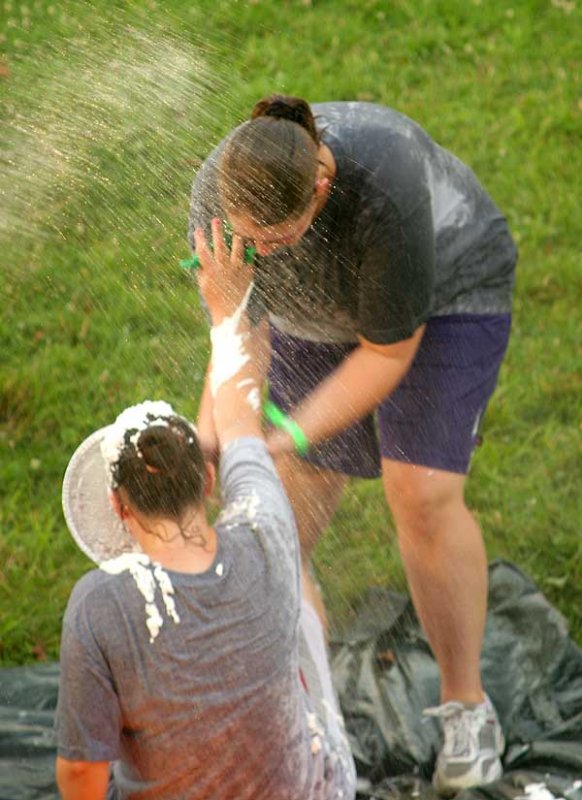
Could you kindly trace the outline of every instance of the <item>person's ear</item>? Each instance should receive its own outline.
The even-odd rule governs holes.
[[[211,495],[214,490],[216,483],[216,469],[213,463],[209,462],[205,462],[205,485],[204,494],[207,498]]]
[[[109,498],[113,508],[114,512],[119,519],[123,521],[129,516],[127,507],[123,504],[119,495],[117,491],[111,490],[109,492]]]
[[[326,176],[325,177],[317,178],[315,182],[314,191],[315,195],[318,197],[327,193],[329,189],[330,185],[330,178]]]

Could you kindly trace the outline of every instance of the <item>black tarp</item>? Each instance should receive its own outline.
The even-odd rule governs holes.
[[[484,683],[498,710],[508,744],[504,759],[504,776],[498,783],[464,792],[459,798],[479,800],[582,800],[582,651],[570,640],[565,620],[545,599],[534,583],[510,563],[494,562],[489,569],[489,608],[482,660]],[[332,667],[360,777],[358,797],[379,800],[433,800],[437,797],[430,784],[430,776],[440,742],[438,722],[421,716],[423,707],[438,704],[438,675],[436,666],[407,597],[384,589],[371,589],[352,628],[332,643]],[[39,666],[0,670],[0,800],[51,800],[58,797],[54,783],[54,748],[51,731],[58,689],[58,665]]]

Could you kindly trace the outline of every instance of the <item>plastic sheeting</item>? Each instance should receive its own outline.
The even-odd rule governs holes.
[[[54,778],[55,747],[52,731],[58,691],[59,670],[58,663],[0,670],[0,800],[52,800],[59,797]]]
[[[484,788],[463,792],[462,797],[510,798],[514,800],[550,800],[554,797],[582,800],[582,652],[569,638],[565,620],[545,599],[534,583],[515,567],[505,562],[495,562],[490,566],[488,614],[482,659],[483,682],[499,713],[507,742],[503,779]],[[436,665],[408,598],[383,589],[371,590],[352,629],[335,644],[332,666],[358,770],[361,798],[435,798],[429,779],[441,741],[438,721],[422,716],[422,709],[439,703],[439,683]]]
[[[569,639],[565,619],[549,605],[535,585],[513,565],[496,561],[490,568],[489,609],[482,661],[484,683],[498,710],[508,744],[504,760],[505,775],[497,783],[463,792],[458,798],[489,800],[582,800],[582,651]],[[333,643],[332,667],[360,777],[358,796],[362,800],[436,800],[429,779],[441,738],[437,721],[422,717],[422,708],[438,703],[439,692],[437,668],[407,597],[387,590],[371,590],[352,628]],[[54,747],[52,727],[58,689],[58,664],[0,670],[0,800],[52,800],[59,797],[54,782]]]

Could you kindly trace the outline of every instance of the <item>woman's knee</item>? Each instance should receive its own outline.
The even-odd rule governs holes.
[[[423,466],[409,464],[383,459],[383,482],[385,495],[399,531],[406,530],[409,535],[416,534],[426,536],[439,528],[442,521],[449,515],[455,513],[455,509],[464,508],[464,491],[465,475],[452,473]]]

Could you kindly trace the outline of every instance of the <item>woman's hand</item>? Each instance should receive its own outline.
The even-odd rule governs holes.
[[[197,228],[194,233],[196,252],[200,260],[200,267],[198,271],[198,282],[201,293],[210,313],[213,325],[219,325],[224,318],[233,316],[243,303],[249,290],[253,276],[253,266],[244,261],[244,241],[239,235],[233,235],[231,250],[225,241],[222,222],[216,217],[212,221],[212,250],[202,228]]]

